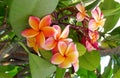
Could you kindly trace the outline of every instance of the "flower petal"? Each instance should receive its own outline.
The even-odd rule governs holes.
[[[63,42],[69,43],[73,41],[71,38],[66,38],[64,39],[59,40],[61,41],[65,41]]]
[[[33,48],[36,53],[39,53],[39,46],[37,45],[36,44]]]
[[[67,49],[67,44],[64,42],[58,42],[58,49],[61,55],[64,56],[65,52]]]
[[[66,54],[66,59],[70,60],[69,61],[69,62],[74,63],[78,58],[78,52],[76,51],[77,52],[72,52],[67,55]]]
[[[45,42],[45,45],[42,47],[46,50],[51,50],[56,47],[57,43],[54,39],[53,37],[49,37]]]
[[[79,68],[79,61],[77,59],[73,64],[74,71],[77,72]]]
[[[95,49],[89,41],[86,41],[86,47],[89,52],[93,50],[95,50]]]
[[[36,36],[36,42],[39,47],[42,47],[45,43],[45,37],[43,33],[42,32]]]
[[[40,19],[39,18],[34,16],[30,16],[29,19],[29,24],[34,30],[38,31],[39,29],[39,25]]]
[[[40,33],[32,29],[24,29],[26,30],[22,31],[21,35],[24,37],[29,38],[34,37]]]
[[[81,15],[81,12],[78,12],[77,15],[77,20],[79,21],[83,21],[85,17],[82,13]]]
[[[57,39],[60,35],[61,34],[61,30],[60,26],[57,25],[53,25],[53,26],[57,31],[55,35],[54,36],[55,39]]]
[[[92,18],[89,22],[88,27],[91,31],[94,31],[98,29],[98,27],[95,20],[93,19]]]
[[[59,64],[63,62],[65,59],[60,53],[57,53],[53,55],[51,59],[51,63],[55,64]]]
[[[55,35],[57,31],[52,27],[43,27],[41,30],[45,36],[46,37],[50,37]]]
[[[67,54],[75,52],[77,51],[76,46],[72,41],[68,46],[67,51],[66,49],[65,55],[69,55]]]
[[[81,13],[85,11],[85,9],[83,5],[79,4],[77,4],[76,7],[78,10],[78,11],[82,12]]]
[[[64,62],[63,61],[60,65],[59,63],[59,67],[63,68],[67,68],[71,67],[71,62],[69,62],[69,59],[65,59]]]
[[[93,31],[89,31],[89,36],[92,42],[92,43],[97,42],[97,41],[99,38],[99,34],[97,30]]]
[[[69,34],[69,27],[71,26],[67,25],[61,34],[59,38],[67,38]]]
[[[51,22],[51,17],[52,16],[48,15],[43,18],[42,19],[40,22],[39,27],[40,30],[41,28],[46,26],[50,26]]]
[[[32,37],[34,38],[27,38],[27,45],[30,47],[32,47],[36,45],[36,38]]]

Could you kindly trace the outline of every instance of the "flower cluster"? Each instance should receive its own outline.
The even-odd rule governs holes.
[[[21,35],[27,39],[27,44],[30,48],[31,46],[39,55],[39,49],[47,50],[51,50],[53,55],[51,59],[51,63],[55,64],[62,68],[68,68],[72,66],[74,67],[74,71],[77,71],[79,69],[78,52],[78,51],[75,44],[71,41],[73,40],[69,38],[67,38],[69,34],[69,27],[70,27],[69,25],[65,27],[66,28],[62,31],[59,25],[57,25],[49,26],[51,25],[51,21],[52,17],[49,15],[46,16],[42,19],[40,20],[38,17],[32,16],[29,17],[29,24],[31,28],[26,29],[22,31]]]
[[[91,11],[92,17],[90,17],[87,13],[87,11],[86,11],[84,6],[81,4],[77,4],[76,7],[79,12],[78,11],[76,18],[77,16],[77,21],[79,21],[83,23],[85,23],[85,25],[88,25],[87,28],[87,33],[86,34],[88,35],[83,35],[81,40],[81,44],[82,42],[86,47],[88,51],[89,51],[93,50],[98,49],[98,42],[97,41],[99,38],[98,28],[103,27],[106,19],[105,19],[103,14],[98,6],[96,7]],[[86,26],[83,27],[85,28]]]
[[[28,47],[32,47],[39,55],[39,49],[46,50],[51,50],[51,51],[53,55],[51,58],[51,63],[57,65],[62,68],[68,68],[72,66],[73,66],[75,73],[79,68],[79,61],[78,59],[79,55],[78,51],[76,47],[76,44],[74,44],[72,39],[70,38],[68,38],[70,25],[69,24],[65,27],[63,31],[62,30],[59,25],[54,24],[50,24],[52,23],[52,19],[51,15],[48,15],[40,19],[38,17],[32,16],[29,17],[29,24],[31,28],[26,29],[21,32],[22,36],[26,38]],[[98,49],[98,44],[99,34],[98,29],[104,25],[106,18],[105,20],[104,16],[101,11],[99,7],[95,7],[91,12],[91,15],[93,16],[89,16],[86,11],[84,6],[80,4],[77,4],[76,7],[79,12],[76,15],[77,21],[82,23],[83,26],[82,27],[83,29],[81,30],[83,34],[81,34],[82,37],[81,42],[87,49],[89,51]]]

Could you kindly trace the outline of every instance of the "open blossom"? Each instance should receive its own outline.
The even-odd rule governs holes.
[[[69,32],[69,25],[65,27],[65,28],[62,33],[61,30],[60,26],[56,25],[54,25],[53,28],[55,28],[57,31],[55,35],[53,36],[55,37],[50,37],[47,39],[46,40],[44,47],[46,50],[52,50],[53,48],[53,53],[58,50],[58,42],[62,41],[67,42],[67,43],[72,41],[72,39],[68,38],[67,39]]]
[[[50,27],[51,21],[51,17],[52,16],[49,15],[45,16],[41,21],[38,17],[32,16],[30,16],[29,19],[29,24],[31,28],[26,29],[21,32],[23,33],[21,33],[23,37],[27,38],[27,44],[29,47],[33,47],[33,49],[37,52],[39,52],[38,49],[43,47],[41,46],[44,45],[45,41],[45,37],[49,37],[54,35],[56,31],[53,27]]]
[[[98,29],[99,27],[103,27],[106,19],[105,20],[104,16],[99,7],[97,7],[91,11],[92,17],[93,17],[89,22],[88,28],[93,31]]]
[[[87,14],[84,6],[80,4],[77,4],[76,7],[77,8],[79,12],[77,14],[77,20],[79,21],[83,21],[86,17],[87,16],[89,15]]]
[[[72,66],[73,65],[75,72],[78,70],[79,66],[78,56],[78,52],[75,44],[72,42],[68,44],[64,42],[59,42],[58,45],[58,52],[53,55],[51,59],[51,61],[52,63],[57,65],[62,68],[68,68]]]

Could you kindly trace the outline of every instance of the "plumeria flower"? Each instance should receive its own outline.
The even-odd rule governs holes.
[[[48,50],[52,50],[53,48],[53,53],[57,51],[58,49],[58,42],[63,41],[67,43],[72,41],[72,39],[68,38],[67,38],[69,34],[69,25],[65,27],[65,28],[62,33],[61,30],[60,26],[56,25],[54,25],[53,28],[55,28],[57,32],[56,33],[54,36],[55,37],[50,37],[47,39],[46,40],[44,47],[44,49]]]
[[[52,27],[50,27],[51,21],[51,17],[52,16],[48,15],[46,16],[42,19],[40,20],[38,17],[32,16],[29,17],[29,24],[31,28],[30,28],[23,30],[21,34],[22,34],[22,36],[27,38],[27,43],[29,47],[33,47],[33,48],[37,53],[38,51],[38,49],[43,47],[41,46],[44,45],[45,41],[46,36],[47,37],[50,37],[54,35],[56,32],[56,30]]]
[[[76,7],[77,8],[79,12],[77,14],[77,20],[79,21],[83,21],[88,15],[86,12],[85,7],[83,5],[79,4],[77,4]]]
[[[55,64],[62,68],[68,68],[72,66],[72,64],[75,70],[76,71],[77,71],[79,67],[78,58],[78,52],[75,44],[72,42],[68,44],[64,42],[59,42],[58,45],[58,52],[53,55],[51,59],[51,63],[54,64]]]
[[[92,43],[97,42],[97,41],[99,38],[99,34],[97,30],[93,31],[89,31],[89,36]]]
[[[97,42],[93,42],[89,39],[85,37],[82,37],[81,43],[85,46],[88,51],[89,52],[93,50],[97,50],[98,48],[98,42],[96,41]]]
[[[93,31],[98,29],[99,27],[103,27],[106,19],[105,20],[104,16],[99,7],[97,7],[91,11],[92,17],[93,17],[89,22],[88,28]]]

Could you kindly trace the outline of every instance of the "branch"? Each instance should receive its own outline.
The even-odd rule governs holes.
[[[102,57],[103,56],[116,54],[114,55],[120,55],[120,46],[118,46],[118,47],[110,49],[103,49],[99,50],[99,51]]]

